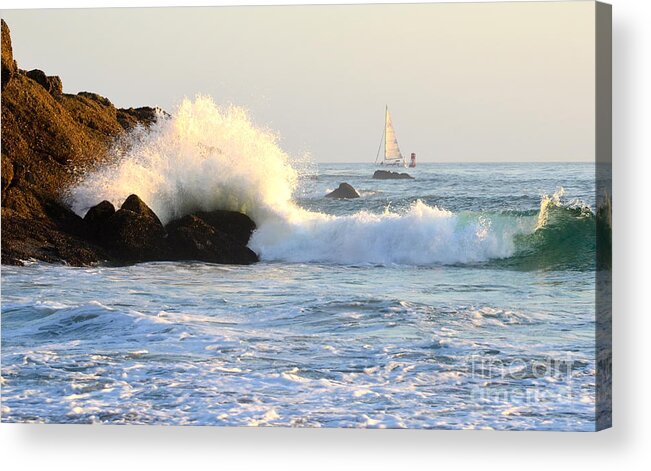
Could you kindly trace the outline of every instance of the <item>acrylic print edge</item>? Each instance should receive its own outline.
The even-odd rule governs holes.
[[[595,359],[596,363],[595,392],[595,430],[599,431],[612,427],[612,5],[595,1],[595,154],[596,162],[595,169],[597,213],[596,224],[597,266],[595,284],[595,341]]]

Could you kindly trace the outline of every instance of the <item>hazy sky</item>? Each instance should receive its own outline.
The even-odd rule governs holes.
[[[40,68],[50,75],[61,75],[65,92],[94,91],[111,99],[119,107],[158,105],[171,112],[183,97],[209,93],[219,104],[239,104],[249,109],[255,122],[279,132],[283,149],[294,155],[309,152],[316,161],[374,161],[383,129],[384,105],[388,104],[403,154],[416,152],[420,161],[585,161],[594,159],[594,2],[571,2],[253,7],[176,8],[1,11],[12,32],[14,55],[22,69]]]

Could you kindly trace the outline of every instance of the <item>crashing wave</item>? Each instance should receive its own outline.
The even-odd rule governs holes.
[[[244,109],[237,107],[218,107],[210,97],[199,96],[194,100],[185,99],[171,118],[158,120],[148,133],[134,133],[116,161],[84,176],[70,191],[69,198],[74,210],[82,216],[91,206],[105,199],[119,205],[129,194],[136,193],[156,212],[164,223],[198,210],[209,211],[217,209],[240,211],[252,217],[258,226],[248,245],[265,261],[428,265],[441,264],[492,263],[519,268],[591,268],[595,258],[595,216],[588,206],[578,201],[562,203],[563,189],[551,196],[543,196],[538,213],[455,213],[417,201],[407,210],[399,212],[386,211],[380,214],[363,211],[348,215],[337,216],[306,210],[298,206],[292,198],[300,183],[300,167],[280,148],[276,134],[255,126]]]

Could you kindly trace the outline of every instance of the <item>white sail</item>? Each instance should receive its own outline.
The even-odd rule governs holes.
[[[404,159],[401,153],[392,123],[391,117],[387,107],[386,111],[385,124],[385,153],[384,160],[398,160],[403,161]]]

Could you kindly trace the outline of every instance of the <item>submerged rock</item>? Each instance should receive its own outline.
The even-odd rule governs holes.
[[[347,199],[358,198],[361,196],[359,194],[353,186],[343,181],[338,188],[331,192],[326,195],[326,197],[331,198]]]
[[[373,175],[374,180],[375,179],[413,179],[415,178],[406,173],[402,173],[390,171],[382,170],[376,170]]]

